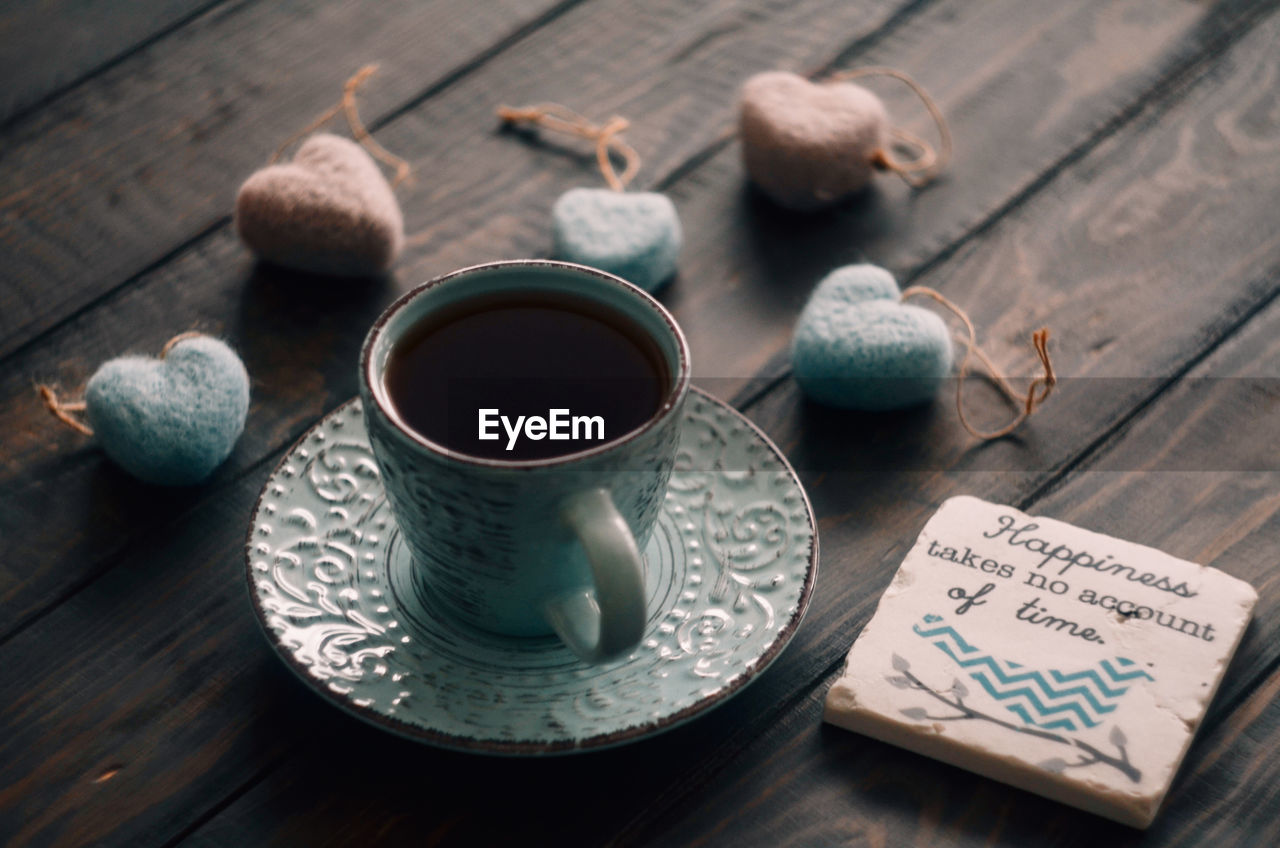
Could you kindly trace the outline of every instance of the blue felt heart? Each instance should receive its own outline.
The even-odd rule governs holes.
[[[553,223],[556,258],[597,268],[619,276],[651,292],[675,273],[677,257],[682,243],[682,230],[674,204],[665,195],[657,193],[627,193],[604,189],[577,188],[564,193],[553,206]]]
[[[96,438],[109,457],[133,475],[151,484],[186,485],[204,480],[228,456],[243,430],[248,408],[249,386],[248,374],[236,353],[223,342],[204,335],[178,341],[161,359],[138,356],[121,357],[104,363],[88,382],[85,394],[86,412]]]
[[[825,277],[813,292],[797,323],[792,346],[793,372],[804,393],[814,400],[833,406],[865,410],[889,410],[923,402],[933,397],[952,368],[953,350],[949,332],[943,320],[933,312],[901,303],[901,294],[892,275],[881,267],[866,264],[841,267]]]

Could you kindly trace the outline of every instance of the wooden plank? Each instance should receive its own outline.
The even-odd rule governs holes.
[[[616,2],[571,8],[576,0],[548,7],[545,0],[515,0],[519,5],[444,5],[423,10],[403,0],[378,6],[378,14],[344,4],[289,11],[276,3],[252,6],[196,23],[99,78],[11,132],[0,168],[0,211],[16,223],[0,236],[0,256],[12,281],[0,314],[0,355],[11,351],[227,220],[238,183],[287,137],[335,99],[345,77],[367,61],[382,61],[383,73],[362,98],[362,113],[373,128],[411,108],[417,119],[395,121],[403,134],[386,134],[387,144],[422,163],[418,191],[402,193],[412,229],[447,227],[440,198],[475,200],[464,188],[490,193],[530,189],[524,163],[547,156],[491,136],[497,100],[562,99],[588,111],[625,110],[645,123],[635,137],[647,150],[682,157],[707,146],[732,110],[732,90],[750,68],[822,61],[835,49],[874,29],[908,0],[802,2],[789,12],[763,0],[742,4],[726,0],[694,7],[672,0],[640,5]],[[527,39],[500,64],[463,88],[449,84],[492,59],[494,39],[505,48],[521,40],[538,17],[557,17],[556,35]],[[653,94],[658,80],[679,80],[665,98]],[[431,96],[446,86],[455,94],[442,102]],[[752,50],[731,49],[748,41]]]
[[[1173,845],[1251,846],[1271,843],[1258,828],[1275,827],[1275,817],[1243,814],[1275,793],[1273,747],[1280,732],[1273,704],[1280,647],[1280,566],[1273,555],[1280,543],[1280,460],[1274,448],[1275,425],[1280,418],[1280,301],[1273,304],[1160,398],[1049,496],[1033,500],[1031,510],[1163,549],[1174,555],[1215,566],[1252,583],[1260,595],[1254,618],[1159,818],[1146,835],[840,729],[821,725],[822,700],[833,677],[828,675],[757,743],[735,760],[709,794],[684,803],[689,812],[632,834],[637,844],[651,838],[655,843],[809,845],[874,833],[887,844],[929,843],[943,833],[953,845]],[[1266,736],[1247,738],[1242,727],[1266,716]],[[1247,118],[1248,109],[1238,101],[1222,115],[1227,123]],[[861,615],[844,633],[849,643],[866,619]]]
[[[823,574],[811,618],[778,667],[733,705],[743,710],[698,722],[678,744],[649,752],[663,767],[630,773],[635,785],[662,779],[690,812],[672,821],[661,803],[617,835],[617,844],[845,844],[862,838],[874,844],[1084,844],[1130,844],[1138,834],[843,731],[819,727],[823,684],[780,717],[768,708],[825,663],[832,667],[874,605],[910,537],[942,496],[962,491],[1029,501],[1033,508],[1211,563],[1251,580],[1263,593],[1264,604],[1210,717],[1213,726],[1275,660],[1280,583],[1272,554],[1280,537],[1272,431],[1279,403],[1274,380],[1280,370],[1280,306],[1275,303],[1146,411],[1113,448],[1047,500],[1032,497],[1047,475],[1036,470],[940,472],[931,460],[915,472],[847,473],[812,490],[823,517]],[[1273,19],[1176,107],[1155,106],[1136,126],[1060,177],[1045,202],[1030,205],[980,247],[1008,257],[1010,248],[1059,231],[1058,247],[1019,274],[1043,296],[1065,288],[1074,303],[1051,303],[1069,318],[1099,292],[1116,291],[1150,255],[1172,250],[1148,278],[1169,280],[1154,298],[1185,292],[1209,264],[1252,251],[1231,238],[1247,217],[1184,238],[1230,201],[1230,189],[1279,154],[1280,129],[1265,107],[1276,66],[1267,53],[1279,27]],[[1213,729],[1198,745],[1152,841],[1192,844],[1271,844],[1240,823],[1249,803],[1274,794],[1241,775],[1267,759],[1264,744],[1219,749]],[[306,750],[208,823],[196,843],[267,839],[310,821],[317,782],[306,774],[321,767],[321,756]],[[360,775],[371,783],[344,787],[332,824],[350,817],[383,820],[412,802],[397,786],[410,775],[397,771],[385,782],[370,768]],[[1073,345],[1066,373],[1124,374],[1098,360],[1108,334],[1149,309],[1146,299],[1104,309]],[[937,434],[909,416],[888,416],[882,427],[868,426],[847,426],[816,436],[792,429],[799,438],[838,438],[842,429],[852,447],[841,462],[867,460],[904,425],[918,427],[916,446]],[[673,756],[692,760],[718,748],[736,721],[744,725],[732,739],[745,741],[766,730],[764,739],[742,756],[679,780],[661,771]],[[1094,238],[1119,236],[1150,251],[1081,275],[1089,259],[1080,234],[1092,230]],[[1072,396],[1145,392],[1153,386],[1147,378],[1114,376],[1080,380]],[[1266,261],[1231,268],[1239,286],[1274,277],[1275,245]],[[816,629],[839,633],[828,655],[813,657]],[[1122,351],[1112,358],[1134,373],[1159,373]],[[1252,149],[1260,158],[1223,167],[1227,150]],[[1201,779],[1204,768],[1221,760],[1237,764],[1225,776]],[[397,818],[391,833],[406,834],[431,816]],[[1191,200],[1210,176],[1222,186],[1223,195]],[[1197,341],[1229,328],[1202,331],[1173,320]],[[889,494],[874,486],[890,477],[907,478]],[[953,427],[945,406],[930,414],[940,426]],[[1045,412],[1080,424],[1072,412],[1046,407]],[[486,833],[459,821],[449,833]],[[782,399],[776,415],[794,416],[794,406]],[[718,743],[701,746],[692,738],[695,729]],[[1189,780],[1209,783],[1200,795],[1186,789]],[[815,459],[806,476],[817,481],[823,464]],[[901,500],[901,509],[876,508],[884,500]],[[1221,438],[1227,421],[1234,436],[1227,446]],[[1252,202],[1261,204],[1270,188],[1260,187]],[[845,604],[853,613],[831,624]],[[853,500],[830,490],[865,493]],[[774,435],[789,428],[775,417]],[[1192,255],[1208,249],[1203,266]],[[1133,213],[1161,209],[1161,217]]]
[[[1279,804],[1280,778],[1277,772],[1276,746],[1280,740],[1280,675],[1275,671],[1250,693],[1248,699],[1194,745],[1190,754],[1191,766],[1178,779],[1166,804],[1165,820],[1160,825],[1167,846],[1222,845],[1271,845],[1280,841],[1280,818],[1273,813]]]
[[[474,262],[537,253],[554,182],[595,182],[590,156],[555,146],[530,145],[494,129],[493,106],[502,98],[516,103],[556,97],[603,115],[614,109],[647,116],[645,150],[650,170],[667,173],[707,144],[731,110],[736,86],[760,61],[797,66],[827,60],[894,17],[900,0],[848,3],[843,0],[814,0],[782,6],[764,0],[703,6],[696,16],[677,14],[684,0],[640,5],[610,1],[570,11],[395,123],[385,135],[393,149],[412,151],[422,166],[417,184],[401,194],[412,228],[428,235],[416,272],[402,271],[396,280],[327,283],[252,265],[228,227],[222,227],[91,311],[68,322],[43,342],[10,358],[0,375],[0,425],[15,436],[6,444],[0,478],[15,483],[0,510],[0,535],[16,540],[0,564],[1,637],[91,577],[139,531],[139,513],[170,519],[195,504],[201,492],[159,493],[131,483],[90,449],[68,454],[86,442],[51,422],[32,390],[32,379],[55,380],[73,388],[83,383],[97,362],[126,351],[155,351],[175,332],[194,326],[226,335],[240,348],[255,383],[249,431],[217,479],[225,481],[251,468],[356,390],[354,362],[366,329],[395,293],[428,276]],[[105,485],[122,492],[104,507],[91,492]],[[616,63],[646,77],[645,87],[613,70]],[[721,120],[686,127],[698,112],[718,115]],[[58,515],[51,523],[32,519],[48,514]],[[455,116],[439,126],[438,114]]]
[[[558,190],[596,179],[587,155],[556,156],[557,141],[525,146],[506,134],[488,132],[492,102],[559,98],[596,115],[616,110],[637,118],[633,140],[648,158],[640,182],[672,183],[689,237],[681,277],[663,295],[689,334],[700,384],[726,398],[787,339],[797,307],[822,269],[849,259],[860,238],[877,251],[872,257],[908,273],[1024,194],[1040,169],[1053,167],[1080,144],[1093,144],[1118,113],[1217,50],[1257,14],[1254,5],[1226,6],[1207,19],[1191,5],[1174,15],[1158,0],[1109,0],[1088,5],[1005,3],[944,5],[896,17],[895,7],[812,2],[711,13],[700,19],[714,38],[695,35],[691,22],[661,5],[594,5],[562,15],[552,33],[537,33],[386,128],[383,142],[422,163],[419,183],[402,193],[411,228],[425,239],[382,290],[324,286],[325,296],[302,304],[296,293],[318,291],[314,281],[252,269],[229,233],[220,230],[7,363],[0,376],[0,426],[13,435],[0,478],[15,481],[6,510],[16,528],[32,526],[31,517],[53,513],[0,564],[0,609],[19,625],[97,574],[136,532],[126,497],[103,509],[91,492],[105,480],[169,518],[193,504],[197,496],[144,493],[107,468],[74,434],[54,432],[30,388],[32,378],[79,385],[97,362],[125,350],[156,350],[170,333],[193,326],[227,334],[244,349],[256,384],[251,429],[218,480],[252,468],[328,408],[355,393],[353,362],[364,329],[393,293],[429,276],[475,262],[541,253],[547,242],[546,208]],[[982,169],[961,164],[952,178],[911,199],[894,180],[883,181],[877,193],[833,215],[798,219],[767,212],[743,187],[736,149],[725,149],[698,168],[684,169],[731,120],[733,93],[742,77],[763,66],[799,67],[860,62],[865,58],[912,68],[939,90],[961,140],[990,132],[989,148],[1020,148],[1021,156],[980,157]],[[1113,48],[1115,20],[1133,47],[1111,57],[1105,88],[1077,87],[1057,69],[1088,64]],[[1001,121],[1012,105],[1053,119],[1032,141],[1018,121]],[[1023,31],[1043,32],[1050,21],[1058,45],[1048,65],[1039,41],[1017,40]],[[972,49],[973,43],[1021,43],[994,56]],[[873,243],[875,212],[894,210]],[[645,85],[614,71],[615,65],[644,73]],[[903,115],[915,113],[904,96],[892,101]],[[888,34],[870,35],[888,21]],[[54,551],[58,559],[27,554]]]
[[[578,0],[504,0],[472,6],[397,0],[379,4],[376,15],[357,5],[342,3],[240,3],[212,11],[101,73],[3,132],[0,162],[0,252],[7,282],[0,294],[0,352],[8,352],[74,311],[138,274],[228,215],[241,176],[263,162],[278,143],[333,102],[346,78],[364,63],[382,60],[385,72],[364,98],[365,116],[374,121],[505,46]]]
[[[217,5],[221,0],[147,0],[125,4],[72,2],[50,3],[37,0],[11,0],[0,11],[0,77],[6,84],[0,91],[0,127],[62,93],[113,63],[164,36]]]
[[[147,564],[125,581],[96,581],[59,607],[57,615],[68,615],[82,654],[62,657],[55,681],[43,679],[44,638],[31,629],[5,645],[16,653],[2,676],[0,757],[15,754],[24,733],[41,762],[7,773],[0,781],[0,840],[7,845],[122,845],[163,844],[245,776],[244,768],[260,768],[295,740],[292,727],[282,734],[264,732],[275,720],[264,714],[294,703],[307,713],[295,684],[262,661],[260,635],[246,614],[242,564],[228,554],[226,533],[212,531],[242,522],[256,496],[247,485],[218,503],[206,505],[186,532],[160,538],[134,552]],[[232,692],[247,723],[239,728],[209,725],[202,716]],[[62,708],[46,709],[42,698],[57,691],[72,700]]]
[[[1199,227],[1232,202],[1232,192],[1190,200],[1211,181],[1243,191],[1266,159],[1280,158],[1280,122],[1266,114],[1270,82],[1280,70],[1270,46],[1280,27],[1273,16],[1232,53],[1182,101],[1167,110],[1157,107],[1141,135],[1122,134],[1058,178],[1046,203],[1032,203],[998,226],[974,254],[941,267],[938,276],[981,286],[998,266],[1017,269],[1012,283],[1032,286],[1028,293],[991,292],[988,304],[1024,300],[1023,315],[1050,308],[1063,326],[1080,328],[1056,347],[1064,373],[1074,376],[1024,435],[1025,465],[976,450],[949,469],[953,448],[937,448],[955,422],[945,404],[927,416],[890,416],[876,424],[804,408],[805,424],[789,423],[794,408],[771,396],[752,415],[777,421],[770,431],[793,444],[792,455],[808,456],[810,492],[822,516],[824,580],[796,646],[805,653],[794,681],[825,679],[759,745],[724,767],[725,781],[683,818],[645,818],[636,831],[648,837],[729,838],[754,826],[763,844],[785,838],[795,822],[819,817],[833,831],[804,834],[815,841],[858,832],[879,834],[889,845],[927,839],[938,828],[956,828],[958,845],[996,837],[1001,844],[1025,844],[1029,833],[1045,834],[1048,844],[1127,844],[1104,823],[837,729],[819,728],[820,701],[849,644],[868,618],[911,540],[940,500],[952,494],[971,493],[1011,503],[1221,567],[1253,583],[1262,594],[1255,622],[1220,693],[1210,724],[1276,664],[1280,617],[1280,576],[1271,553],[1280,539],[1280,469],[1274,446],[1280,352],[1280,309],[1273,296],[1280,259],[1274,232],[1259,233],[1265,256],[1234,240],[1246,217],[1223,229]],[[1152,381],[1123,374],[1176,374],[1178,367],[1159,352],[1174,324],[1194,338],[1211,337],[1240,314],[1229,306],[1204,304],[1201,319],[1218,311],[1219,330],[1200,332],[1181,310],[1201,302],[1194,289],[1202,279],[1221,287],[1234,277],[1236,286],[1264,285],[1271,290],[1270,305],[1246,325],[1246,332],[1208,357],[1121,431],[1118,444],[1045,499],[1037,463],[1083,419],[1101,424],[1099,397],[1142,396]],[[918,449],[878,460],[870,454],[903,427],[911,428]],[[742,803],[780,782],[790,787],[744,812]],[[1149,295],[1182,301],[1159,315],[1151,311]],[[1130,313],[1133,326],[1111,324],[1118,313]],[[878,470],[858,474],[848,470],[865,461]],[[1262,158],[1249,162],[1235,156],[1247,148]],[[824,450],[822,443],[842,438],[846,447]],[[894,459],[915,471],[893,472]]]
[[[204,113],[211,107],[204,92],[171,92],[186,69],[201,62],[179,53],[177,79],[154,97],[114,92],[112,114],[98,117],[88,143],[70,148],[79,137],[61,129],[56,117],[18,141],[8,173],[0,161],[0,187],[43,174],[40,191],[19,190],[9,195],[8,213],[22,221],[23,243],[12,243],[16,298],[0,323],[0,353],[12,350],[85,304],[111,291],[218,222],[229,207],[234,185],[227,175],[247,172],[272,146],[331,97],[339,79],[309,73],[304,83],[286,89],[281,74],[237,84],[232,76],[213,100],[236,94],[235,107],[222,120]],[[883,214],[901,199],[895,186],[859,205],[852,228],[838,224],[828,241],[844,247],[885,233],[892,223],[891,244],[910,229],[920,236],[907,255],[942,237],[917,221],[918,209],[948,207],[954,234],[956,211],[971,226],[1029,184],[1045,167],[1141,98],[1135,95],[1220,37],[1222,29],[1246,24],[1256,3],[1235,1],[1215,7],[1213,15],[1191,0],[1170,7],[1138,0],[1040,13],[994,4],[929,17],[922,29],[936,38],[920,48],[905,42],[867,56],[909,67],[946,66],[950,71],[926,84],[955,87],[944,103],[954,114],[973,113],[973,129],[957,128],[961,142],[980,139],[948,185],[969,187],[932,192],[929,204],[914,204],[903,222]],[[676,153],[700,152],[728,127],[733,97],[726,92],[715,111],[674,91],[672,97],[653,97],[654,66],[672,68],[689,48],[721,56],[679,81],[697,88],[703,75],[729,74],[734,85],[733,34],[778,10],[735,16],[718,3],[691,20],[684,6],[662,17],[675,27],[648,40],[653,27],[631,25],[632,40],[619,46],[600,40],[595,30],[585,27],[575,50],[593,53],[596,62],[558,86],[546,84],[545,58],[532,76],[506,76],[501,92],[515,97],[523,80],[537,81],[528,96],[567,96],[584,110],[618,110],[645,116],[633,136],[648,153],[651,139],[672,143]],[[428,162],[440,162],[443,150],[468,153],[480,128],[492,125],[486,111],[496,93],[491,85],[472,104],[425,112],[401,149]],[[752,59],[751,71],[770,66],[810,68],[825,62],[787,63],[784,39],[805,36],[821,40],[836,32],[849,7],[837,5],[811,17],[800,10],[743,56]],[[428,172],[427,217],[412,223],[448,227],[452,240],[474,247],[488,242],[479,225],[496,217],[487,207],[460,222],[457,215],[441,215],[439,178]],[[1045,112],[1034,136],[1021,132],[1006,145],[1019,144],[1017,157],[991,152],[1009,149],[984,138],[1011,103]],[[366,113],[375,121],[396,111],[384,104],[402,104],[404,73],[397,72],[369,94]],[[141,115],[159,114],[147,146],[100,143],[131,131]],[[266,57],[248,56],[229,70],[246,75],[290,55],[288,38]],[[1028,67],[1027,33],[1047,31],[1047,20],[1053,23],[1052,49],[1037,48],[1046,60]],[[389,69],[401,40],[417,45],[407,26],[384,38],[377,46]],[[357,37],[367,22],[347,33],[348,21],[331,24],[354,49],[371,49]],[[486,172],[473,158],[439,169],[440,175]],[[920,109],[904,95],[886,88],[901,115],[916,115]],[[760,223],[758,203],[754,209],[731,209],[735,222]],[[245,27],[217,33],[217,44],[264,26],[255,20]],[[582,89],[587,80],[608,80],[607,93],[597,99]],[[966,202],[980,196],[985,203],[977,213],[965,203],[947,204],[948,191]],[[720,272],[753,253],[739,250],[714,267]],[[1010,47],[994,55],[972,45],[1002,42]],[[1083,74],[1068,59],[1087,69],[1105,64],[1106,76]],[[879,4],[871,4],[860,20],[877,21]],[[651,166],[643,180],[663,179],[665,171]],[[952,27],[964,36],[947,43],[942,34]],[[865,44],[839,63],[862,59]],[[420,268],[405,263],[401,271],[420,278]],[[314,41],[322,42],[330,24],[326,18],[315,25],[325,28]],[[732,165],[737,186],[736,152],[721,158]],[[716,35],[708,42],[701,38],[704,24]],[[966,79],[978,85],[977,91],[957,84]],[[65,120],[92,108],[91,101]],[[443,127],[436,114],[451,115]],[[429,150],[423,140],[441,142]],[[201,127],[194,136],[183,127]]]
[[[702,249],[686,258],[680,272],[692,284],[673,288],[667,302],[675,308],[705,375],[721,378],[722,396],[733,397],[754,379],[785,374],[792,322],[816,281],[830,269],[854,261],[869,261],[890,268],[906,286],[953,255],[1007,212],[1035,197],[1057,170],[1081,157],[1157,92],[1211,62],[1241,25],[1250,26],[1260,7],[1217,6],[1211,15],[1188,14],[1187,7],[1124,2],[1098,7],[1066,3],[1042,10],[1013,10],[986,2],[955,11],[940,6],[858,55],[849,65],[887,65],[909,70],[935,95],[952,124],[957,154],[947,176],[924,191],[914,193],[892,178],[879,179],[871,192],[825,215],[798,216],[781,212],[750,191],[702,191],[699,186],[743,184],[737,155],[718,157],[671,191],[685,217],[715,222]],[[909,95],[881,83],[894,116],[911,116],[906,127],[931,139],[933,129]],[[718,331],[732,324],[733,334]]]
[[[238,560],[240,525],[265,475],[261,459],[285,440],[294,412],[274,420],[264,393],[287,409],[308,405],[310,419],[335,403],[324,374],[342,375],[332,382],[351,394],[350,365],[363,329],[391,295],[385,288],[331,285],[261,269],[250,272],[238,247],[224,230],[221,239],[205,240],[149,276],[156,288],[136,287],[122,294],[120,313],[103,310],[68,323],[63,348],[110,345],[121,336],[161,343],[175,307],[155,290],[191,292],[211,311],[200,327],[212,332],[229,331],[249,362],[257,398],[250,430],[220,488],[192,493],[147,491],[95,459],[56,457],[36,470],[22,462],[9,466],[7,479],[28,482],[27,492],[0,514],[8,524],[3,535],[31,553],[3,559],[51,575],[81,551],[116,564],[137,555],[144,564],[121,584],[88,567],[61,588],[56,614],[92,623],[93,643],[104,649],[117,639],[102,632],[119,627],[128,642],[150,629],[157,597],[199,597],[193,616],[218,618],[231,630],[192,628],[196,635],[175,640],[174,631],[193,621],[182,616],[121,652],[118,644],[84,667],[103,670],[127,655],[147,671],[112,675],[113,692],[104,701],[92,696],[53,714],[29,711],[30,699],[16,696],[2,718],[6,727],[34,719],[43,745],[66,743],[75,751],[68,760],[48,759],[38,773],[4,781],[13,789],[0,792],[0,833],[11,833],[16,842],[58,840],[132,844],[137,838],[164,839],[179,833],[218,799],[259,770],[275,748],[248,735],[212,729],[201,716],[226,697],[225,685],[250,685],[242,694],[287,691],[287,678],[264,683],[258,672],[280,673],[274,662],[265,663],[259,633],[244,616],[238,578],[228,584],[226,566]],[[74,510],[91,525],[86,538],[66,548],[55,533],[33,540],[29,529],[44,523],[35,501],[43,500],[61,514]],[[172,666],[174,657],[239,643],[231,652],[257,669],[231,663],[211,682]],[[851,25],[842,35],[825,34],[817,45],[827,52],[845,43],[849,33],[879,24],[864,6],[845,10]],[[163,528],[121,554],[125,540],[138,533],[115,534],[109,526],[158,522]],[[164,692],[163,716],[153,703],[127,719],[118,708],[131,690],[143,698]],[[813,40],[807,28],[794,40],[771,38],[772,49],[795,49],[794,60],[813,56]],[[637,31],[635,18],[618,20],[603,4],[595,20],[608,22],[620,44]],[[774,19],[745,9],[744,37],[761,41]],[[60,435],[33,419],[10,458],[31,444]],[[192,281],[222,282],[237,262],[241,275],[211,298]],[[64,681],[64,695],[108,681],[75,675]],[[572,42],[581,36],[589,21],[577,21],[559,38]],[[5,647],[26,653],[30,629],[11,639]],[[5,681],[25,679],[33,667],[8,666]],[[305,735],[310,716],[281,735],[295,741]],[[507,158],[512,141],[492,145],[494,162]],[[78,354],[62,365],[86,374],[87,360]],[[110,725],[113,730],[90,734],[72,733],[72,728]],[[538,53],[525,58],[526,73],[536,76]],[[187,732],[207,732],[207,747],[194,744]],[[703,40],[712,62],[718,61],[714,40]],[[719,81],[721,94],[736,82],[736,73]],[[162,688],[176,676],[188,682],[177,690]],[[183,721],[181,739],[167,739]],[[165,522],[188,510],[181,524]],[[701,54],[685,49],[686,62]],[[256,458],[243,460],[246,444]],[[143,741],[153,732],[166,739]],[[142,595],[132,590],[150,583]]]
[[[307,698],[278,665],[259,640],[237,581],[239,530],[265,469],[216,492],[208,507],[139,543],[108,572],[2,646],[0,662],[22,686],[0,684],[1,717],[15,733],[0,750],[0,785],[20,783],[23,792],[0,797],[3,814],[49,809],[48,828],[89,802],[78,786],[116,752],[128,767],[94,788],[97,826],[112,840],[167,828],[184,816],[172,807],[208,805],[257,781],[209,823],[215,833],[252,842],[292,833],[351,835],[352,821],[378,822],[386,839],[428,834],[460,841],[516,829],[589,843],[649,808],[659,812],[690,790],[711,793],[710,778],[838,659],[896,563],[896,550],[939,499],[960,489],[1010,501],[1026,498],[1117,425],[1145,396],[1108,391],[1097,396],[1070,385],[1022,440],[977,451],[959,437],[945,409],[870,420],[796,409],[793,398],[768,399],[754,412],[801,459],[822,519],[824,571],[809,621],[776,667],[717,714],[643,745],[559,763],[500,763],[404,747]],[[1028,203],[982,245],[937,270],[985,326],[1000,326],[993,351],[1011,360],[1037,310],[1050,308],[1063,317],[1061,364],[1066,375],[1106,375],[1111,360],[1138,374],[1175,374],[1275,292],[1268,276],[1280,250],[1268,233],[1242,223],[1257,220],[1276,190],[1275,118],[1263,107],[1273,66],[1262,55],[1276,28],[1271,19],[1225,61],[1222,74],[1154,100],[1141,117],[1055,180],[1040,203]],[[891,445],[901,457],[924,456],[920,471],[835,472],[818,481],[819,456],[802,438],[824,427],[831,446],[828,468],[841,469]],[[170,748],[152,702],[114,684],[125,676],[152,685],[200,745]],[[106,815],[119,793],[144,792],[153,806],[126,821]],[[1113,343],[1114,359],[1098,341],[1143,323],[1159,328],[1160,338],[1128,337]],[[153,615],[156,599],[192,615],[179,623]],[[1090,258],[1088,236],[1113,245],[1109,264]],[[551,818],[567,797],[579,801],[581,816]],[[1005,257],[1006,274],[988,291],[992,257]],[[1023,243],[1033,243],[1044,255],[1007,263]],[[601,775],[625,775],[627,787],[670,787],[621,792]],[[276,769],[258,748],[294,752]],[[162,656],[154,652],[176,634],[182,643]],[[492,815],[494,797],[509,801],[502,816]],[[1216,281],[1185,293],[1187,279]],[[86,728],[85,738],[64,739],[70,727]],[[1161,217],[1119,213],[1160,208]],[[94,671],[67,678],[66,665]]]

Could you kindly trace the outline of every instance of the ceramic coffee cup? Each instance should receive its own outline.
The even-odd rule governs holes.
[[[687,343],[670,314],[643,290],[605,272],[566,263],[532,260],[488,264],[464,269],[427,282],[399,299],[378,319],[365,340],[360,363],[360,390],[370,440],[394,514],[414,560],[414,580],[459,619],[484,630],[514,636],[556,635],[582,659],[596,663],[631,650],[641,639],[647,617],[642,552],[658,516],[674,460],[690,372]],[[638,428],[591,448],[550,458],[514,461],[465,455],[433,441],[409,427],[395,409],[384,380],[389,356],[405,333],[436,311],[466,300],[511,291],[539,291],[591,301],[621,312],[657,344],[672,379],[656,414]]]

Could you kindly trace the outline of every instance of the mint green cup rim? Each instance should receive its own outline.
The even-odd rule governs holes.
[[[591,267],[554,260],[527,259],[498,261],[469,266],[434,278],[417,286],[394,301],[373,324],[362,346],[359,366],[360,380],[367,397],[393,426],[400,437],[448,461],[496,469],[529,470],[568,465],[613,451],[659,426],[673,415],[678,414],[691,382],[691,367],[687,340],[671,313],[646,291],[619,277]],[[593,289],[585,287],[572,293],[617,308],[616,302],[601,296],[606,293],[620,294],[643,307],[649,320],[644,327],[662,326],[669,338],[656,340],[670,343],[674,349],[671,365],[671,386],[657,411],[643,424],[602,444],[570,453],[532,460],[507,460],[473,456],[446,447],[407,426],[390,400],[381,376],[386,357],[395,339],[387,340],[396,328],[395,320],[426,294],[443,287],[464,285],[475,278],[521,270],[543,273],[556,272],[606,287]],[[419,316],[398,329],[401,333],[423,316]],[[465,300],[469,295],[461,294],[453,302]]]

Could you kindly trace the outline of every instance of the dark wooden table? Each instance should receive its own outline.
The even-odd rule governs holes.
[[[0,843],[15,845],[1009,845],[1280,845],[1280,380],[1280,13],[1273,2],[1182,0],[727,0],[282,3],[247,0],[147,0],[126,4],[20,0],[0,10],[0,797]],[[626,115],[645,163],[636,185],[672,195],[688,233],[679,278],[660,295],[689,334],[699,383],[757,420],[797,465],[820,517],[821,574],[805,624],[777,663],[727,706],[668,734],[614,751],[548,761],[498,760],[421,748],[362,725],[305,690],[276,657],[254,624],[243,578],[242,543],[253,500],[282,451],[321,415],[356,393],[355,353],[369,323],[397,293],[433,275],[486,260],[546,255],[549,203],[568,186],[599,184],[587,150],[495,131],[494,105],[556,99],[593,116]],[[913,537],[943,498],[962,492],[1014,504],[1220,567],[1260,590],[1257,614],[1153,829],[1144,834],[820,723],[822,696]],[[1034,374],[1028,331],[1051,325],[1061,390],[1016,437],[982,446],[960,431],[948,400],[900,415],[853,415],[806,405],[788,374],[785,350],[799,306],[825,270],[865,259],[964,304],[1013,375]],[[920,192],[885,176],[866,194],[822,216],[784,215],[746,188],[732,131],[736,87],[752,72],[781,67],[814,75],[867,63],[905,68],[934,93],[954,125],[957,157],[945,179]],[[334,283],[253,265],[228,218],[237,186],[280,142],[330,104],[346,76],[369,61],[383,63],[361,106],[379,141],[415,162],[417,181],[399,191],[409,230],[423,234],[383,282]],[[247,431],[227,463],[202,487],[162,490],[137,483],[45,413],[32,387],[37,380],[78,388],[99,362],[124,352],[155,352],[170,335],[194,327],[227,337],[241,352],[254,382]],[[922,109],[892,83],[873,83],[908,129],[930,131]]]

